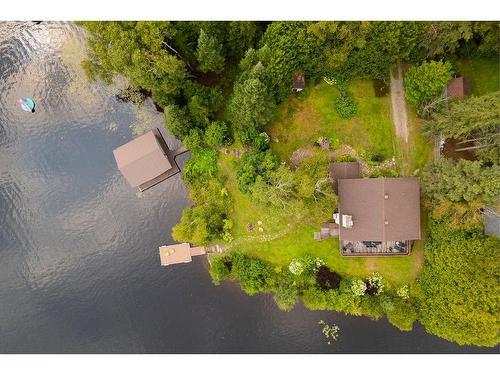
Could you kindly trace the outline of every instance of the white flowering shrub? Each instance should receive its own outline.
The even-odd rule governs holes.
[[[303,263],[296,259],[294,259],[290,262],[289,269],[289,270],[292,274],[297,275],[297,276],[302,274],[304,270],[304,266]]]
[[[369,287],[371,291],[373,291],[372,295],[377,295],[383,292],[384,286],[383,282],[383,278],[378,272],[374,272],[370,277],[367,282],[368,282],[368,287]]]
[[[401,285],[396,291],[397,296],[398,296],[404,299],[408,299],[410,296],[409,286],[407,285]]]
[[[315,260],[315,268],[316,270],[320,268],[320,267],[325,265],[326,264],[324,260],[320,258],[316,257]]]
[[[335,78],[331,77],[325,77],[327,76],[323,77],[324,81],[329,85],[335,85],[337,84],[337,80]]]
[[[359,279],[355,279],[352,281],[351,288],[351,289],[354,295],[356,296],[360,296],[364,295],[367,288],[367,287],[364,281]]]

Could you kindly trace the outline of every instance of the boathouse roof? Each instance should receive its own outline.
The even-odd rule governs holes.
[[[168,158],[169,150],[158,128],[156,128],[138,137],[126,144],[119,147],[113,151],[114,156],[119,169],[131,186],[138,187],[142,190],[151,186],[155,183],[155,179],[162,180],[160,177],[167,172],[173,169],[172,164]]]

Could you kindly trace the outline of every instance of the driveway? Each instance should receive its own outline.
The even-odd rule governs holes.
[[[397,137],[404,141],[407,146],[408,142],[408,137],[409,133],[408,128],[408,118],[403,83],[403,74],[401,65],[398,61],[397,68],[391,69],[390,80],[390,86],[391,96],[392,112],[391,116],[395,129]]]

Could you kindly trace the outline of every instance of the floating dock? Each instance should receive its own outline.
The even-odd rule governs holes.
[[[187,263],[191,262],[193,256],[204,255],[208,253],[220,253],[223,251],[219,245],[214,245],[206,247],[204,246],[197,246],[193,247],[188,243],[182,243],[178,244],[159,246],[160,262],[162,266],[166,266],[174,264]]]

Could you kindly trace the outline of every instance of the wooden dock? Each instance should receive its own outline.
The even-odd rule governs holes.
[[[174,264],[184,263],[188,263],[192,261],[192,257],[212,253],[220,253],[224,250],[218,245],[214,245],[206,247],[204,246],[197,246],[193,247],[188,243],[182,243],[178,244],[159,246],[160,262],[162,266],[166,266]]]

